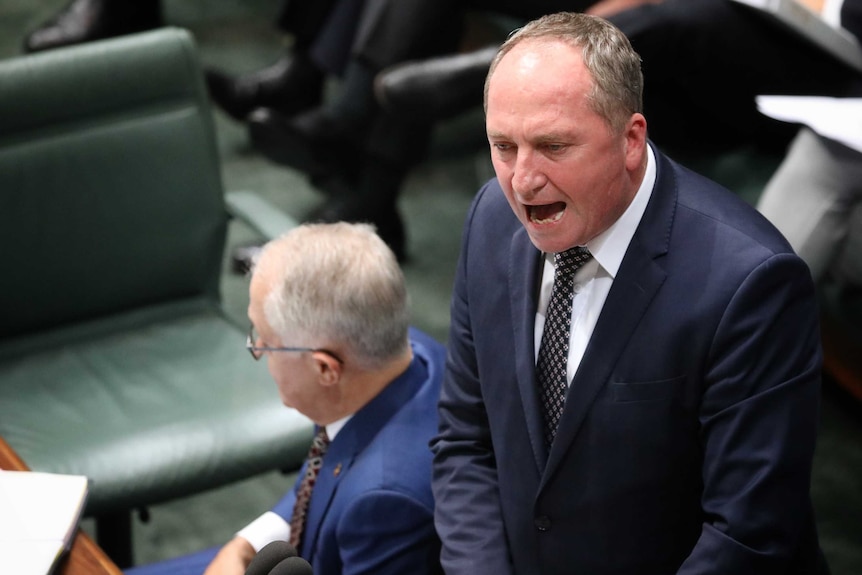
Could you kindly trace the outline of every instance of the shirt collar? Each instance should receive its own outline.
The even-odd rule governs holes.
[[[347,423],[351,418],[354,414],[351,414],[340,419],[325,426],[326,432],[330,442],[334,440],[336,436],[340,431]]]

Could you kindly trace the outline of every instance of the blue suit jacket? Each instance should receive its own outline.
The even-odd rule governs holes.
[[[533,334],[542,257],[512,213],[495,179],[481,189],[468,215],[453,295],[449,358],[440,404],[440,432],[433,442],[437,528],[443,543],[443,564],[448,574],[669,574],[814,573],[819,551],[809,497],[809,481],[818,420],[821,357],[814,290],[806,266],[766,220],[732,193],[657,154],[658,172],[653,194],[614,281],[568,395],[558,432],[549,454],[545,448],[536,385]]]
[[[414,359],[407,371],[392,382],[376,397],[352,417],[329,446],[313,492],[309,507],[300,555],[311,563],[315,575],[360,574],[422,574],[439,572],[439,541],[433,527],[433,499],[430,486],[432,456],[427,444],[437,429],[437,404],[445,359],[444,347],[416,329],[411,331]],[[274,511],[289,521],[296,499],[295,488],[274,507]]]
[[[433,501],[431,491],[431,453],[427,445],[437,428],[437,404],[445,359],[445,348],[424,333],[411,328],[410,335],[414,357],[409,369],[353,417],[338,434],[329,447],[313,493],[301,553],[312,565],[315,575],[357,574],[396,575],[439,573],[439,541],[433,528]],[[211,548],[200,552],[128,570],[126,575],[201,575],[219,549]],[[296,485],[272,510],[289,521],[296,498]]]

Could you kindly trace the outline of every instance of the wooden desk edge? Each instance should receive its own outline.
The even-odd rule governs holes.
[[[122,575],[122,572],[86,533],[78,529],[70,550],[62,559],[57,571],[59,575]],[[29,471],[28,466],[4,439],[0,436],[0,469],[23,471]]]

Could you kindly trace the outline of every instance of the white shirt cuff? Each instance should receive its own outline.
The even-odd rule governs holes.
[[[257,552],[269,543],[277,540],[288,541],[290,537],[290,524],[274,512],[268,511],[238,532],[237,535],[247,540]]]

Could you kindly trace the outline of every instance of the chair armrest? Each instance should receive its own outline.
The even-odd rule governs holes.
[[[297,221],[265,199],[255,193],[244,191],[233,191],[225,194],[225,201],[229,215],[239,219],[268,239],[273,239],[298,225]]]

